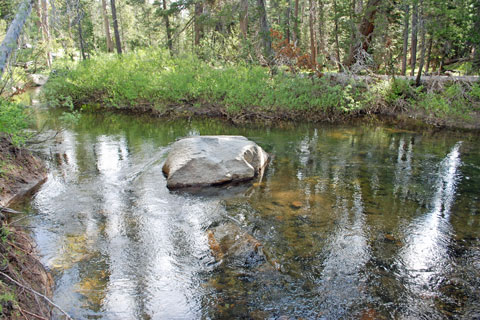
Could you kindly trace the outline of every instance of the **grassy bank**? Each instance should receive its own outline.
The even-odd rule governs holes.
[[[332,121],[372,114],[406,115],[418,118],[430,123],[469,127],[476,127],[480,108],[480,88],[478,84],[458,83],[453,82],[435,87],[415,86],[408,80],[383,80],[371,78],[367,81],[339,80],[335,77],[312,78],[305,74],[293,75],[278,69],[273,76],[268,68],[249,65],[226,65],[212,66],[190,56],[172,58],[166,51],[150,50],[126,54],[120,57],[113,55],[101,55],[72,66],[67,65],[59,66],[45,87],[44,92],[47,100],[53,105],[78,106],[97,104],[106,107],[140,109],[149,109],[162,113],[209,110],[233,119],[264,118],[290,120]]]
[[[26,130],[30,120],[28,109],[18,104],[0,98],[0,319],[48,319],[51,315],[51,308],[38,294],[32,293],[35,291],[46,296],[51,296],[53,283],[52,279],[38,260],[34,249],[35,245],[33,239],[19,227],[9,223],[8,217],[16,213],[4,207],[16,196],[26,191],[46,177],[46,169],[41,161],[24,148],[30,133]]]
[[[45,174],[45,169],[41,161],[32,155],[29,151],[25,149],[26,141],[32,137],[32,132],[28,130],[31,120],[30,109],[16,103],[7,100],[0,97],[0,205],[6,205],[13,196],[33,183],[43,179]]]
[[[30,117],[28,113],[28,109],[16,103],[9,101],[5,99],[0,96],[0,133],[1,137],[9,141],[14,146],[18,147],[23,146],[29,135],[26,130],[28,128]],[[1,166],[0,168],[0,175],[1,173]]]

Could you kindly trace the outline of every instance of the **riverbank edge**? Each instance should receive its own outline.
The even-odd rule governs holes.
[[[53,295],[54,281],[52,276],[38,258],[35,241],[24,228],[16,224],[15,217],[18,213],[8,207],[25,197],[35,192],[47,180],[47,170],[43,161],[25,148],[18,148],[9,143],[5,138],[0,141],[2,168],[8,168],[0,174],[1,197],[0,202],[0,253],[2,260],[0,264],[0,318],[15,319],[35,319],[50,318],[52,314],[52,308],[44,298],[50,299]]]
[[[108,111],[139,115],[144,114],[167,120],[205,118],[213,118],[227,121],[235,125],[259,125],[272,127],[279,123],[314,123],[318,124],[325,123],[333,125],[356,124],[383,124],[396,127],[400,129],[417,130],[441,130],[480,133],[480,111],[472,111],[470,120],[466,120],[457,118],[437,117],[422,110],[402,109],[377,106],[348,113],[335,112],[329,113],[320,111],[298,110],[281,110],[277,109],[269,110],[258,108],[244,109],[235,113],[229,112],[223,105],[209,104],[199,104],[187,103],[179,105],[171,104],[157,106],[149,103],[127,106],[116,107],[104,105],[98,102],[88,102],[84,101],[80,103],[76,102],[75,105],[81,105],[78,109],[89,112],[103,112]]]

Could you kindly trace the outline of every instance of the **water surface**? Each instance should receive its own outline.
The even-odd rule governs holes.
[[[56,281],[54,301],[77,319],[287,319],[390,318],[409,319],[480,318],[480,143],[476,135],[408,131],[379,126],[282,125],[276,128],[234,127],[217,120],[171,121],[103,112],[97,115],[85,114],[76,126],[64,128],[56,137],[36,146],[49,165],[49,178],[37,194],[20,206],[35,214],[24,221],[31,229],[43,262],[52,272]],[[208,194],[193,194],[168,191],[161,168],[172,142],[184,136],[216,134],[243,135],[259,143],[273,158],[263,178],[241,187],[230,187]],[[208,230],[224,224],[232,225],[260,242],[267,259],[251,266],[216,260],[209,246]],[[62,127],[55,112],[38,109],[37,124],[51,129]]]

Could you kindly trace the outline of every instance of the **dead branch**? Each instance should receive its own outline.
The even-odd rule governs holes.
[[[61,313],[65,315],[65,318],[69,320],[73,320],[73,318],[69,316],[70,315],[59,306],[52,301],[46,296],[36,291],[35,290],[24,285],[12,278],[8,275],[1,271],[0,270],[0,275],[1,275],[19,287],[28,291],[42,298],[49,304],[60,311]]]
[[[23,214],[23,212],[20,212],[3,206],[0,206],[0,212],[4,212],[10,214]]]
[[[44,320],[48,320],[48,319],[44,317],[33,313],[23,309],[20,309],[20,312],[23,313],[23,312],[38,319]]]

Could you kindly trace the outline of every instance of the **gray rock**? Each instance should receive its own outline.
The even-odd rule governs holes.
[[[198,136],[182,139],[174,143],[163,167],[163,171],[167,177],[167,188],[180,188],[184,187],[218,185],[224,183],[249,180],[262,173],[262,170],[266,165],[268,161],[268,154],[259,146],[255,143],[242,136]]]
[[[32,74],[28,76],[31,83],[35,86],[43,86],[47,81],[48,80],[48,76],[43,75],[39,74]]]

